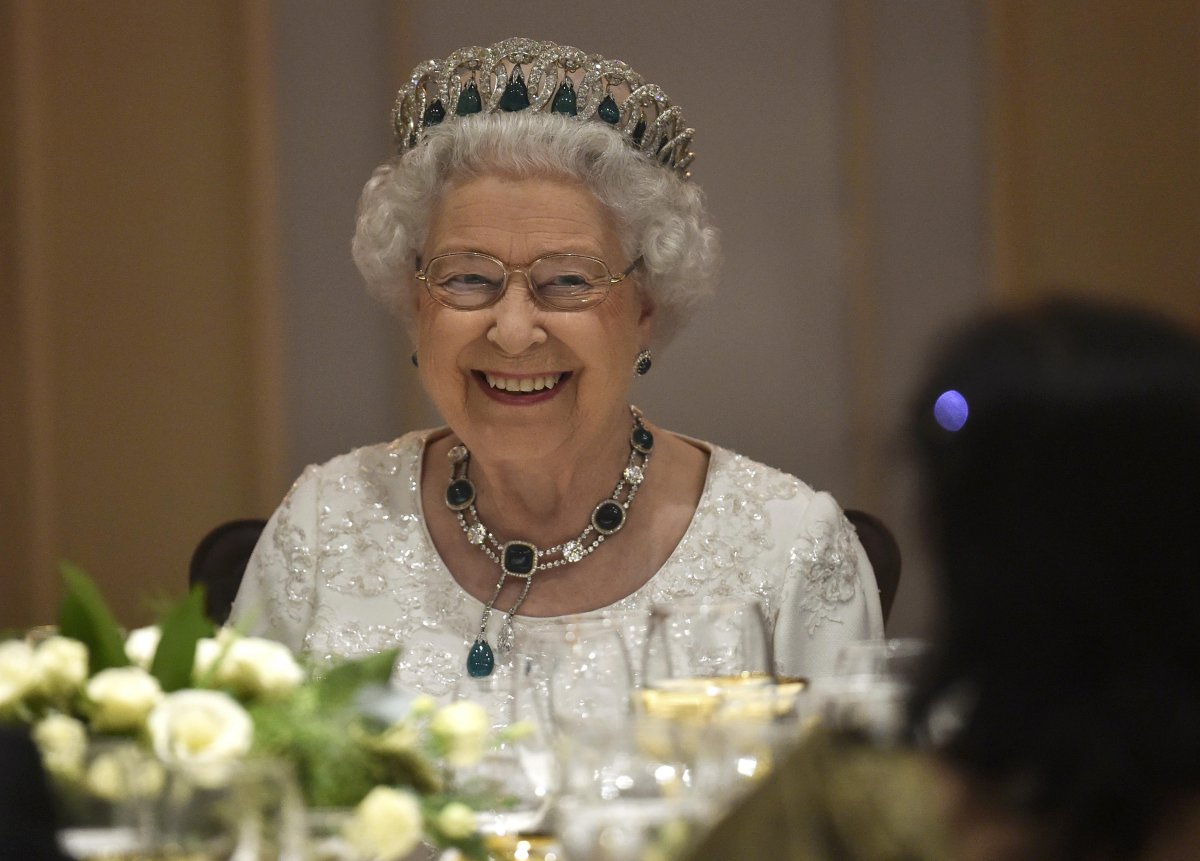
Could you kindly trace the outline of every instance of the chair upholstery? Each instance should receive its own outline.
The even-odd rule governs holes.
[[[242,519],[223,523],[208,533],[194,550],[189,569],[189,583],[192,587],[201,582],[206,589],[206,613],[216,624],[225,624],[249,559],[266,524],[263,519]]]
[[[902,562],[900,548],[893,534],[879,518],[860,510],[849,509],[844,512],[848,520],[854,525],[861,543],[872,566],[879,591],[884,622],[888,620],[899,584]]]

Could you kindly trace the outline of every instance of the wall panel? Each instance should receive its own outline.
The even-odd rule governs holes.
[[[994,290],[1003,299],[1027,299],[1068,288],[1146,305],[1200,325],[1200,2],[1193,0],[1155,0],[1133,4],[1115,0],[1076,0],[1052,3],[996,1],[989,4],[993,108]]]
[[[18,61],[5,87],[16,95],[15,148],[4,169],[17,177],[15,278],[4,290],[21,308],[21,351],[15,375],[6,362],[4,390],[16,389],[26,408],[28,432],[5,442],[6,457],[33,465],[17,498],[28,501],[30,526],[14,539],[23,549],[1,560],[7,580],[30,598],[6,623],[30,623],[51,618],[57,593],[54,568],[61,556],[78,561],[106,586],[124,620],[146,620],[143,594],[181,592],[191,548],[216,521],[267,509],[272,427],[272,380],[257,371],[266,363],[270,281],[270,188],[254,136],[265,133],[249,114],[269,80],[250,48],[268,22],[257,5],[212,1],[192,4],[51,2],[5,2],[19,44]]]

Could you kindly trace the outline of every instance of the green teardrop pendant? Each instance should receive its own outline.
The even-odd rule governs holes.
[[[429,105],[423,115],[422,124],[425,127],[433,126],[441,123],[445,117],[445,111],[442,103],[439,98]]]
[[[572,116],[577,116],[577,99],[571,78],[565,78],[556,91],[551,108],[552,112]]]
[[[620,111],[615,101],[611,95],[606,95],[597,108],[597,116],[605,122],[615,125],[620,121]]]
[[[488,677],[492,672],[494,667],[494,654],[486,640],[478,639],[473,645],[468,655],[466,664],[469,675],[476,678]]]
[[[478,113],[482,110],[481,98],[476,84],[473,79],[464,90],[463,89],[458,98],[455,110],[456,115],[461,116]]]
[[[530,106],[528,91],[520,66],[514,68],[512,76],[506,86],[499,103],[500,110],[507,112],[514,112],[524,110]]]

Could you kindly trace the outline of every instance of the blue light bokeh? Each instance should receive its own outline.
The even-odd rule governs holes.
[[[948,431],[957,432],[965,425],[969,415],[969,409],[968,404],[964,396],[956,390],[949,390],[942,393],[937,399],[933,408],[934,418],[941,427]]]

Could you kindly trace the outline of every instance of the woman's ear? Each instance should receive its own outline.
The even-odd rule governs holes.
[[[657,306],[647,294],[640,292],[641,310],[638,322],[638,326],[641,337],[641,342],[648,345],[652,342],[656,320]]]

